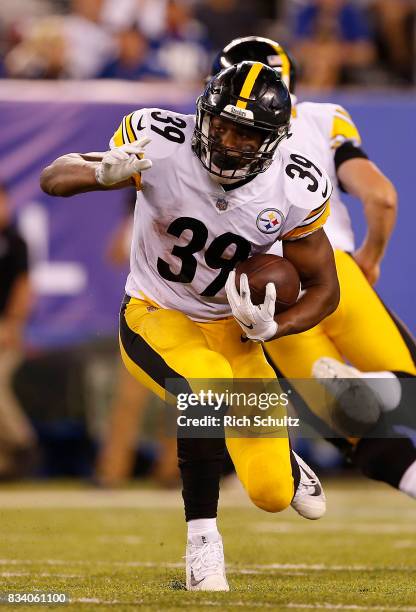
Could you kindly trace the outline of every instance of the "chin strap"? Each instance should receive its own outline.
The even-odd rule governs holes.
[[[222,185],[229,185],[233,184],[238,183],[244,180],[244,179],[240,177],[228,178],[226,177],[213,174],[208,171],[209,173],[210,178],[216,183]]]

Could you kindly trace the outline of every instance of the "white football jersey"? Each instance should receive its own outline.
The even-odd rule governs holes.
[[[130,262],[130,271],[126,286],[126,294],[138,298],[147,298],[164,308],[180,310],[196,321],[206,321],[232,316],[224,287],[229,272],[237,263],[251,255],[267,252],[276,240],[294,240],[305,236],[322,227],[329,213],[329,198],[333,187],[326,172],[304,155],[291,148],[290,143],[280,145],[275,159],[269,169],[242,186],[226,191],[214,181],[193,152],[191,145],[195,124],[195,117],[154,108],[136,111],[124,117],[109,146],[118,146],[148,135],[152,140],[146,148],[146,155],[154,165],[135,180],[138,188]]]
[[[355,247],[354,237],[349,212],[342,200],[337,178],[334,157],[336,149],[347,141],[351,141],[357,146],[361,144],[360,134],[347,111],[338,104],[303,102],[295,105],[291,122],[291,128],[292,136],[289,140],[289,145],[301,151],[306,155],[317,161],[327,172],[333,184],[333,192],[331,198],[331,215],[325,225],[325,231],[333,247],[342,250],[352,252]]]

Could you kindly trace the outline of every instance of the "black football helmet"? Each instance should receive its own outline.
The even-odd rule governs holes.
[[[212,65],[211,74],[213,75],[226,68],[243,61],[255,61],[263,63],[276,70],[279,74],[291,93],[295,93],[296,79],[296,64],[289,52],[278,43],[270,39],[256,36],[247,36],[249,37],[238,38],[233,40],[220,51],[215,58]]]
[[[267,170],[271,164],[278,144],[288,135],[291,112],[291,101],[289,91],[276,71],[259,62],[243,61],[216,74],[208,84],[204,92],[197,100],[196,123],[193,139],[193,149],[203,165],[210,173],[223,179],[223,182],[236,182],[254,176]],[[224,146],[213,137],[210,129],[212,117],[220,117],[252,129],[261,135],[261,143],[257,151],[247,151]]]

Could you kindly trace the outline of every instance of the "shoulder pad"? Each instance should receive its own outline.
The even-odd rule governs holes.
[[[341,106],[333,103],[313,102],[307,101],[297,103],[296,108],[301,109],[302,111],[317,115],[333,115],[333,114],[337,108],[342,108]]]
[[[294,107],[298,117],[303,119],[304,121],[313,122],[314,124],[324,136],[324,137],[328,139],[332,129],[333,121],[337,109],[337,105],[330,103],[306,102],[301,102]]]
[[[356,146],[360,146],[361,142],[361,136],[351,116],[346,109],[339,105],[332,105],[333,107],[331,134],[331,148],[336,149],[347,141],[352,142]]]
[[[327,173],[323,168],[308,157],[297,151],[286,147],[281,147],[280,151],[282,162],[282,169],[284,185],[284,193],[290,204],[303,209],[311,211],[319,207],[329,199],[333,189],[331,181]]]
[[[146,127],[146,120],[149,109],[146,108],[137,110],[123,117],[119,126],[110,140],[110,148],[120,147],[121,146],[135,141],[145,135]]]
[[[360,146],[361,142],[361,136],[348,111],[340,105],[329,103],[324,103],[302,102],[295,107],[300,117],[315,123],[328,140],[331,149],[336,149],[347,141],[351,142],[356,146]]]
[[[187,135],[193,132],[195,122],[193,115],[184,115],[170,111],[157,108],[147,108],[134,111],[124,117],[118,129],[114,135],[110,143],[111,147],[117,146],[138,140],[146,136],[152,140],[146,147],[146,151],[151,159],[163,158],[168,157],[176,152],[178,147],[185,142]]]

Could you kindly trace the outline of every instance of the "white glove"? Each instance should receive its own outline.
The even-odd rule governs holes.
[[[240,281],[240,293],[236,290],[235,273],[234,269],[229,275],[225,287],[229,303],[234,317],[238,322],[249,339],[260,342],[264,342],[272,338],[277,333],[278,325],[274,319],[276,296],[276,290],[274,283],[268,283],[266,287],[265,300],[262,305],[255,305],[251,302],[248,278],[246,274],[241,274]]]
[[[152,139],[145,137],[132,143],[123,145],[108,151],[104,154],[102,160],[96,169],[96,179],[99,184],[105,186],[110,186],[125,181],[135,174],[152,167],[152,161],[148,159],[143,158],[144,152],[144,148]]]

